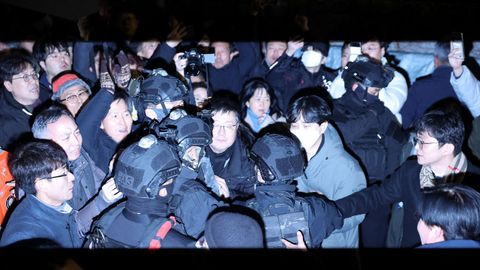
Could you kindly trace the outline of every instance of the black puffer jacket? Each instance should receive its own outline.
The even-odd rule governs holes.
[[[16,101],[11,93],[7,91],[4,87],[0,87],[0,121],[1,125],[0,134],[0,148],[11,151],[16,146],[12,144],[19,139],[31,137],[31,125],[33,121],[33,114],[32,109],[28,109]],[[40,90],[40,98],[34,105],[38,105],[49,99],[48,93]]]

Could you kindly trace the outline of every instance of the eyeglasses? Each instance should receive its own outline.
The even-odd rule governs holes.
[[[414,137],[413,140],[414,145],[417,145],[418,144],[420,149],[422,149],[424,145],[432,144],[436,144],[440,142],[425,142],[421,140],[416,137]]]
[[[50,58],[54,60],[56,60],[60,58],[61,57],[70,57],[70,56],[69,52],[65,51],[60,51],[62,52],[55,52],[48,55],[47,56],[46,58]]]
[[[237,122],[238,123],[227,125],[225,125],[213,124],[213,130],[219,131],[220,129],[224,129],[226,131],[230,131],[230,132],[235,130],[238,126],[239,123]]]
[[[73,94],[63,99],[58,100],[61,102],[67,101],[66,102],[71,104],[83,102],[84,100],[88,98],[89,94],[88,94],[87,90],[84,89],[82,90],[76,94]]]
[[[35,81],[37,81],[39,77],[39,73],[38,72],[34,72],[30,74],[23,74],[22,76],[16,77],[17,78],[12,77],[12,80],[21,79],[23,79],[27,84],[32,78]]]
[[[66,164],[62,166],[62,168],[64,171],[64,173],[60,175],[45,177],[41,178],[44,179],[49,180],[57,178],[61,178],[67,176],[68,176],[69,171],[68,170],[67,166]]]

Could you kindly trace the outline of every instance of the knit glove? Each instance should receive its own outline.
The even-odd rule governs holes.
[[[112,79],[108,70],[107,63],[107,61],[103,56],[100,62],[100,84],[101,88],[105,88],[114,91],[115,87],[115,85]]]
[[[129,64],[129,60],[126,54],[122,51],[121,51],[115,56],[114,60],[113,71],[113,75],[115,82],[117,86],[123,89],[127,88],[129,82],[131,77],[131,73]]]

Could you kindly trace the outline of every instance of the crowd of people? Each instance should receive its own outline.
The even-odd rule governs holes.
[[[2,219],[0,247],[23,246],[77,248],[298,248],[423,247],[480,248],[480,109],[480,84],[456,49],[451,50],[448,42],[437,41],[434,52],[434,73],[409,85],[409,80],[385,59],[389,43],[377,37],[367,37],[361,41],[361,55],[350,57],[352,43],[345,41],[341,55],[328,55],[330,43],[313,38],[305,26],[300,35],[261,41],[234,41],[205,36],[197,42],[183,40],[188,32],[181,22],[172,22],[169,37],[140,41],[133,39],[137,26],[134,14],[123,10],[126,20],[121,42],[87,41],[95,32],[79,24],[83,40],[73,42],[36,40],[30,50],[13,46],[0,50],[0,149],[4,174],[0,182],[8,208],[1,209]],[[324,66],[327,57],[342,58],[340,70],[332,70]]]

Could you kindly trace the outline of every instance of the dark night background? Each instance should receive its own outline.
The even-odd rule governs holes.
[[[174,15],[186,24],[201,28],[207,24],[216,23],[222,26],[222,31],[215,31],[223,37],[248,40],[258,39],[258,32],[267,32],[272,36],[284,36],[286,32],[291,33],[289,29],[291,18],[298,13],[309,17],[311,30],[315,35],[334,40],[354,39],[372,33],[379,34],[390,40],[432,40],[451,32],[463,32],[465,37],[478,40],[479,34],[477,17],[480,12],[480,1],[468,0],[447,1],[443,0],[313,0],[263,0],[266,4],[257,16],[253,17],[250,12],[253,8],[252,1],[212,0],[208,1],[192,0],[149,0],[137,1],[119,0],[113,2],[130,4],[136,11],[140,20],[142,31],[158,33],[161,38],[167,34],[167,19],[169,15]],[[53,39],[74,39],[79,36],[75,21],[82,16],[96,12],[99,0],[74,1],[70,0],[45,0],[41,1],[25,0],[0,0],[0,7],[1,40],[33,39],[44,36],[47,32]],[[255,25],[269,26],[268,31],[264,31]]]

